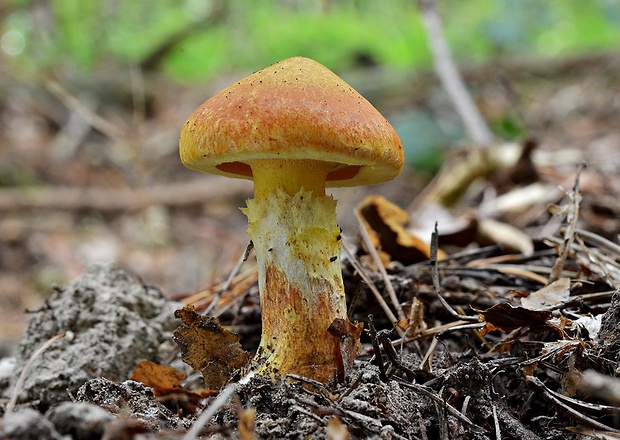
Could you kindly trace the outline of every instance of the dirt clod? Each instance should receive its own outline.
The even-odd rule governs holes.
[[[141,359],[156,361],[160,358],[160,345],[168,343],[175,324],[173,313],[178,304],[169,302],[159,290],[142,284],[137,278],[112,265],[96,265],[87,269],[83,274],[63,290],[57,292],[47,301],[46,306],[32,315],[27,329],[19,345],[15,367],[7,392],[13,389],[17,379],[30,356],[46,341],[64,331],[66,336],[55,343],[36,358],[20,392],[20,399],[30,401],[37,400],[39,408],[46,408],[56,403],[67,401],[70,394],[74,394],[86,381],[99,377],[120,381],[125,380]]]

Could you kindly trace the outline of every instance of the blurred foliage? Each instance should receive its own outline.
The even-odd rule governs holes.
[[[117,72],[126,81],[127,66],[139,66],[142,72],[161,72],[178,82],[204,82],[226,72],[255,70],[287,57],[301,55],[313,58],[339,73],[358,68],[379,65],[389,67],[392,74],[430,68],[433,60],[427,46],[425,30],[415,0],[58,0],[5,0],[0,6],[0,69],[18,79],[40,83],[52,76],[64,83],[85,78],[93,72]],[[439,0],[447,38],[457,62],[469,63],[509,57],[554,57],[618,48],[620,40],[620,0]],[[388,116],[401,136],[409,164],[434,171],[441,164],[440,148],[464,137],[461,125],[421,109],[402,109]],[[523,135],[522,121],[510,113],[488,121],[494,133],[503,138],[516,139]],[[357,83],[353,82],[373,104],[383,100],[386,87]],[[383,81],[398,81],[393,87],[403,88],[402,79],[395,80],[383,75]]]
[[[104,63],[138,63],[147,69],[160,69],[178,81],[202,80],[222,71],[238,68],[254,69],[293,55],[309,56],[339,71],[356,65],[379,64],[406,68],[428,67],[431,61],[415,0],[254,0],[250,2],[243,0],[52,0],[45,2],[30,0],[8,0],[0,9],[2,21],[0,29],[3,64],[19,75],[70,69],[86,72]],[[525,55],[554,56],[617,47],[620,36],[620,0],[446,0],[441,3],[448,39],[459,61],[477,61],[500,55]]]

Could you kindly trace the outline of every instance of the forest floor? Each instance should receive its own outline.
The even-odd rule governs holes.
[[[568,60],[473,67],[464,73],[481,110],[493,128],[520,126],[522,144],[496,146],[492,154],[473,149],[452,153],[437,178],[407,170],[391,184],[357,190],[334,190],[345,243],[342,266],[351,319],[363,322],[362,350],[353,368],[340,383],[323,385],[295,376],[277,383],[260,376],[242,377],[232,372],[219,392],[184,362],[172,335],[181,323],[173,313],[188,304],[217,318],[222,326],[238,335],[241,346],[250,353],[257,349],[261,323],[253,255],[233,273],[248,244],[245,217],[238,209],[251,194],[251,183],[196,175],[179,164],[176,140],[184,119],[211,93],[227,83],[225,79],[200,92],[145,75],[141,86],[121,86],[108,71],[67,86],[51,80],[37,86],[3,75],[1,86],[7,90],[0,103],[0,403],[0,438],[194,438],[197,434],[219,438],[398,438],[545,439],[620,438],[620,155],[620,57],[614,54],[596,54]],[[397,94],[390,88],[376,104],[387,115],[423,107],[444,123],[453,123],[455,116],[430,72],[408,77]],[[432,195],[454,183],[461,163],[470,169],[499,157],[494,173],[469,183],[450,208],[440,207]],[[367,83],[380,82],[381,72],[367,71]]]

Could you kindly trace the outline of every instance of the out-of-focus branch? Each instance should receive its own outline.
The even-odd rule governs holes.
[[[239,196],[243,196],[251,193],[251,184],[243,180],[201,179],[195,181],[165,185],[154,185],[150,187],[133,189],[129,188],[96,188],[52,187],[1,189],[0,193],[0,211],[34,209],[44,209],[67,210],[87,209],[102,211],[117,211],[142,209],[152,205],[177,206],[187,206],[197,204],[207,203],[212,200],[228,199]]]
[[[92,111],[58,82],[54,80],[50,80],[46,82],[46,88],[70,110],[80,115],[89,125],[102,133],[111,139],[118,141],[125,141],[127,137],[126,133],[114,124]]]
[[[436,0],[417,0],[427,32],[429,47],[433,55],[436,72],[444,88],[452,100],[455,109],[463,123],[470,139],[480,147],[487,147],[493,144],[494,137],[486,122],[473,101],[454,62],[449,48],[445,40],[441,18],[437,9]]]
[[[433,56],[436,73],[443,87],[452,101],[454,108],[462,121],[469,138],[476,147],[470,151],[468,157],[455,159],[446,163],[438,174],[422,193],[413,201],[408,210],[413,211],[423,204],[430,203],[436,203],[443,206],[452,206],[457,202],[475,180],[487,177],[504,165],[500,157],[496,154],[495,139],[484,118],[475,104],[455,64],[444,36],[442,21],[437,8],[437,0],[418,0],[419,8],[426,28],[429,47]]]

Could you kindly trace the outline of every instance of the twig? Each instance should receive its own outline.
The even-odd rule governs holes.
[[[79,99],[74,96],[59,83],[54,80],[50,80],[45,83],[47,89],[63,103],[67,108],[81,116],[89,125],[115,141],[123,142],[127,140],[127,133],[120,129],[114,124],[108,121],[86,107]]]
[[[236,264],[234,268],[233,268],[223,286],[219,289],[209,305],[204,311],[204,315],[209,315],[223,294],[225,292],[229,289],[234,279],[237,275],[240,269],[243,264],[248,258],[250,253],[254,246],[252,241],[250,240],[243,254]]]
[[[293,379],[303,383],[311,386],[319,392],[319,394],[312,392],[308,389],[304,387],[304,391],[314,396],[318,396],[319,395],[327,400],[328,402],[333,403],[333,399],[329,395],[328,391],[326,389],[324,384],[316,380],[303,376],[291,373],[285,374],[285,378],[289,379]]]
[[[232,383],[228,384],[205,410],[204,410],[184,436],[182,440],[193,440],[197,438],[203,428],[210,420],[227,402],[237,391],[241,385],[246,385],[254,377],[255,373],[252,371],[245,376],[236,383]]]
[[[436,336],[432,341],[424,357],[420,363],[418,367],[421,370],[425,370],[432,374],[432,358],[435,352],[436,348],[438,344],[438,340]],[[425,365],[428,365],[428,368],[425,369]]]
[[[386,381],[387,377],[384,364],[383,365],[382,354],[381,349],[377,337],[377,332],[374,323],[373,315],[371,313],[368,317],[368,323],[372,346],[373,346],[374,356],[371,362],[377,365],[380,371],[379,376],[382,381]]]
[[[312,412],[307,410],[299,405],[291,405],[290,410],[292,411],[296,411],[306,416],[315,420],[320,426],[324,424],[326,422],[322,418]]]
[[[583,250],[589,260],[597,264],[609,286],[618,287],[618,280],[615,280],[612,274],[611,274],[608,266],[614,266],[619,269],[617,262],[605,256],[597,248],[589,248],[582,239],[580,235],[576,234],[574,238],[577,243]]]
[[[362,238],[367,248],[384,280],[385,287],[388,293],[390,299],[397,312],[398,318],[401,321],[405,321],[406,317],[404,313],[401,305],[396,295],[395,291],[382,262],[373,244],[368,232],[367,228],[358,211],[355,209],[355,214],[359,227]]]
[[[341,401],[344,397],[346,397],[352,393],[355,389],[357,389],[362,382],[362,379],[364,375],[364,371],[360,371],[356,378],[354,379],[348,389],[347,389],[338,396],[337,401]]]
[[[474,321],[478,322],[478,318],[473,316],[461,315],[452,308],[446,301],[441,294],[441,290],[440,286],[437,256],[438,248],[438,234],[437,223],[435,223],[435,228],[432,234],[431,239],[431,273],[434,290],[439,300],[443,306],[452,316],[461,320]]]
[[[574,239],[577,228],[577,223],[581,198],[579,183],[581,172],[586,168],[586,162],[581,162],[578,168],[573,188],[567,194],[570,201],[566,215],[567,224],[563,236],[563,240],[558,257],[554,263],[547,284],[548,285],[557,280],[562,276],[563,267]]]
[[[426,386],[417,384],[408,383],[401,380],[399,382],[403,387],[409,388],[430,398],[431,400],[444,406],[448,413],[456,418],[463,423],[471,427],[476,432],[485,432],[485,429],[477,425],[466,416],[455,408]]]
[[[494,423],[495,436],[496,440],[501,440],[502,436],[501,435],[501,430],[498,418],[496,405],[492,404],[491,404]]]
[[[609,431],[616,433],[620,433],[620,430],[615,429],[597,421],[583,414],[582,411],[576,410],[564,403],[559,397],[560,395],[549,390],[540,379],[533,376],[526,376],[526,382],[542,394],[541,395],[559,411],[564,413],[578,422],[594,428]]]
[[[216,285],[200,291],[187,297],[183,295],[177,298],[185,304],[192,304],[196,310],[201,312],[209,306],[212,302],[217,302],[217,309],[211,311],[210,316],[215,318],[219,318],[228,311],[240,303],[251,294],[251,288],[256,285],[258,269],[255,265],[235,277],[230,288],[223,292],[219,300],[213,298],[225,283],[225,281]],[[230,324],[232,328],[238,320],[238,314]]]
[[[406,376],[408,380],[412,381],[416,379],[418,375],[412,370],[407,367],[398,359],[398,355],[389,338],[389,331],[383,329],[378,335],[378,339],[379,339],[388,359],[395,368],[401,370]]]
[[[620,245],[616,244],[601,236],[593,232],[581,229],[577,229],[576,233],[582,237],[584,241],[605,249],[615,254],[615,258],[613,259],[620,260]]]
[[[364,269],[354,256],[351,250],[345,242],[343,242],[343,248],[355,270],[370,289],[379,304],[390,321],[395,325],[397,319],[370,278],[366,273]],[[402,338],[404,332],[399,326],[394,326]]]
[[[25,382],[28,373],[32,367],[36,359],[52,345],[65,336],[65,332],[63,332],[51,338],[43,344],[30,356],[19,377],[11,394],[10,398],[5,410],[5,415],[11,413],[16,405],[19,394]]]
[[[434,58],[435,69],[443,87],[451,98],[452,102],[464,125],[470,139],[481,147],[488,147],[494,143],[493,135],[470,95],[454,62],[448,45],[445,40],[441,18],[438,12],[435,0],[419,0],[418,3],[427,32],[429,46]]]
[[[455,321],[424,330],[420,332],[410,336],[408,336],[392,341],[392,345],[396,347],[396,346],[404,344],[423,338],[431,336],[440,335],[449,329],[453,328],[464,329],[462,327],[471,328],[472,324],[468,324],[471,321],[458,320],[460,321]],[[479,327],[484,326],[484,323],[480,323]],[[468,326],[463,326],[463,324],[467,324]]]

